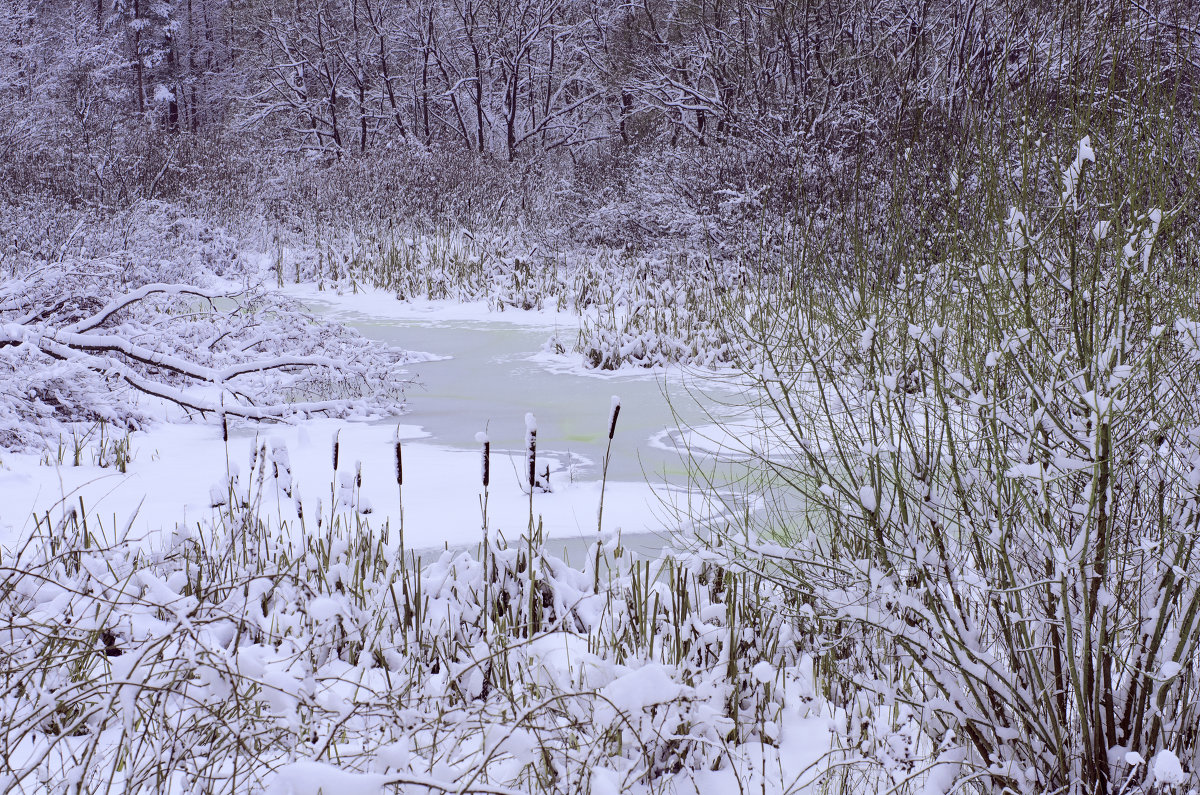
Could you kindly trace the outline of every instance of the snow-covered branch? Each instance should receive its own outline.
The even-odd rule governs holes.
[[[392,370],[399,358],[343,327],[318,321],[284,299],[257,291],[156,281],[121,292],[108,287],[129,277],[94,258],[81,262],[63,258],[25,270],[0,290],[0,370],[7,370],[6,387],[0,394],[0,445],[20,447],[31,445],[62,422],[105,420],[136,428],[149,416],[145,395],[189,411],[252,420],[277,420],[311,413],[344,414],[398,405],[400,380]]]

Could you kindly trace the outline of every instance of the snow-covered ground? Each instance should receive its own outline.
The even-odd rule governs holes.
[[[227,472],[240,476],[241,492],[249,488],[251,452],[266,443],[270,465],[284,449],[291,467],[292,489],[310,522],[330,512],[331,484],[346,509],[371,517],[373,523],[399,525],[401,492],[397,488],[394,459],[396,433],[401,438],[404,481],[402,494],[406,537],[410,549],[475,544],[481,536],[481,454],[422,442],[423,432],[413,425],[390,426],[314,418],[298,426],[281,425],[234,433],[226,445],[215,425],[170,423],[131,435],[127,473],[93,464],[92,451],[85,452],[83,466],[72,466],[70,449],[61,465],[54,453],[5,453],[0,465],[0,541],[9,540],[33,526],[33,517],[49,513],[56,523],[64,509],[83,507],[106,528],[128,529],[133,536],[151,538],[157,531],[211,519],[225,497]],[[595,480],[572,482],[564,462],[550,460],[552,492],[534,494],[534,510],[549,538],[593,540],[601,485]],[[527,529],[529,505],[522,450],[492,452],[488,511],[490,525],[514,539]],[[605,529],[641,534],[665,531],[669,526],[663,503],[671,494],[638,482],[609,482],[605,491]],[[278,504],[270,500],[263,506],[265,517],[295,523],[297,506],[280,488]],[[331,463],[334,437],[339,439],[339,474],[335,480]],[[343,481],[361,471],[361,487],[343,488]]]

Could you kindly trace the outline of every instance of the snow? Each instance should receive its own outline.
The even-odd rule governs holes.
[[[669,670],[661,664],[649,663],[640,668],[621,675],[598,691],[603,703],[597,708],[594,720],[600,723],[608,723],[615,719],[618,711],[628,714],[639,714],[646,708],[674,700],[684,692],[684,688],[674,680]]]
[[[347,772],[329,764],[307,761],[289,763],[279,770],[273,784],[267,791],[269,795],[353,795],[376,795],[383,792],[388,780],[386,774],[364,774]]]
[[[869,513],[874,513],[878,506],[878,502],[875,491],[870,485],[862,485],[859,490],[859,500],[865,510]]]
[[[529,643],[530,667],[535,673],[535,677],[544,685],[564,690],[583,689],[596,689],[609,685],[615,676],[614,667],[590,650],[587,638],[565,633],[557,633],[536,638]]]
[[[1178,675],[1182,668],[1181,664],[1173,660],[1164,663],[1159,671],[1158,678],[1164,680],[1168,680],[1173,678]]]
[[[0,544],[33,527],[33,516],[51,515],[55,521],[68,509],[82,505],[106,533],[128,525],[133,535],[154,544],[163,531],[212,517],[215,507],[227,502],[228,477],[234,478],[236,493],[246,495],[252,474],[238,471],[264,443],[276,462],[287,461],[277,480],[268,464],[266,505],[272,520],[297,523],[296,501],[301,502],[308,524],[321,514],[321,497],[328,498],[333,475],[330,452],[336,438],[344,481],[339,491],[343,510],[372,506],[372,524],[398,526],[400,504],[395,482],[394,437],[404,440],[405,473],[404,506],[406,543],[410,549],[473,544],[479,539],[479,451],[458,450],[420,442],[426,434],[417,426],[314,419],[298,425],[272,427],[266,436],[244,429],[233,431],[227,447],[218,425],[165,423],[130,436],[131,459],[125,474],[88,463],[78,467],[56,462],[54,453],[6,453],[0,460]],[[593,538],[600,483],[592,481],[571,481],[562,462],[543,454],[538,469],[550,464],[553,492],[535,495],[534,509],[551,539]],[[489,524],[514,538],[528,526],[528,496],[524,491],[524,451],[492,450]],[[609,482],[606,488],[605,523],[633,534],[665,532],[670,526],[661,515],[661,502],[670,489],[634,482]],[[347,462],[361,461],[362,485],[359,491]]]
[[[307,610],[310,617],[319,622],[325,622],[330,620],[340,614],[342,608],[338,601],[329,597],[317,597],[308,602]]]
[[[765,661],[759,661],[751,670],[752,676],[759,682],[763,684],[770,684],[776,682],[776,672],[773,666],[769,663]]]
[[[964,751],[956,748],[941,753],[931,767],[920,795],[947,795],[956,789],[956,782],[966,755]]]
[[[1155,783],[1169,785],[1179,785],[1188,783],[1188,776],[1184,771],[1177,755],[1171,750],[1165,749],[1158,752],[1151,761],[1151,767],[1154,777]]]
[[[1095,163],[1095,153],[1091,145],[1090,137],[1086,136],[1078,142],[1076,154],[1071,163],[1062,174],[1062,188],[1061,199],[1063,203],[1073,207],[1076,206],[1076,189],[1082,173],[1084,163],[1089,162]]]

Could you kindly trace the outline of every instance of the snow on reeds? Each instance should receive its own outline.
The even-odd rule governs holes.
[[[773,609],[771,587],[693,555],[640,558],[601,537],[580,568],[549,554],[534,534],[513,544],[486,535],[481,550],[448,550],[424,559],[391,542],[388,525],[374,526],[359,511],[336,511],[309,533],[270,517],[271,491],[283,492],[287,458],[255,443],[246,489],[223,503],[213,522],[177,527],[162,547],[132,540],[102,545],[97,539],[113,535],[81,506],[52,524],[49,516],[0,558],[0,622],[5,652],[0,657],[0,787],[5,791],[170,792],[335,791],[409,784],[450,792],[657,792],[670,781],[709,780],[723,788],[767,777],[776,792],[831,748],[830,705],[816,693],[808,642]],[[799,758],[781,758],[788,731],[813,743]]]

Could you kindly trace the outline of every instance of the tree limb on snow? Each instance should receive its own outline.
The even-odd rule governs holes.
[[[293,375],[289,388],[303,380],[306,371],[317,371],[334,376],[350,376],[367,384],[379,366],[347,356],[301,355],[278,350],[279,345],[299,344],[311,351],[314,341],[345,345],[347,340],[318,325],[311,336],[302,324],[274,337],[270,332],[260,334],[253,346],[266,341],[278,343],[276,350],[257,357],[248,353],[236,336],[247,327],[223,329],[216,339],[229,338],[229,347],[218,352],[197,342],[194,336],[164,335],[146,346],[133,339],[162,332],[156,320],[149,330],[146,323],[136,318],[113,325],[112,321],[121,312],[134,309],[152,295],[200,298],[211,306],[216,299],[239,300],[245,293],[198,288],[182,284],[153,283],[108,300],[101,308],[78,319],[78,308],[88,302],[76,295],[57,300],[41,296],[42,310],[25,311],[10,322],[0,322],[0,349],[35,350],[51,358],[94,373],[104,379],[117,378],[137,391],[160,398],[189,410],[254,420],[280,420],[296,414],[341,413],[360,406],[361,401],[350,398],[308,401],[257,400],[247,386],[230,384],[241,377],[276,371]],[[214,387],[218,394],[195,394],[186,384]],[[212,323],[229,322],[233,315],[213,314]],[[160,317],[187,324],[182,315],[161,314]],[[196,362],[188,350],[209,362]],[[76,311],[64,318],[63,308]]]
[[[197,296],[211,301],[221,298],[236,298],[240,293],[225,291],[212,291],[181,284],[154,283],[144,286],[111,301],[98,312],[89,317],[67,326],[62,331],[83,333],[99,327],[117,313],[156,293]]]

